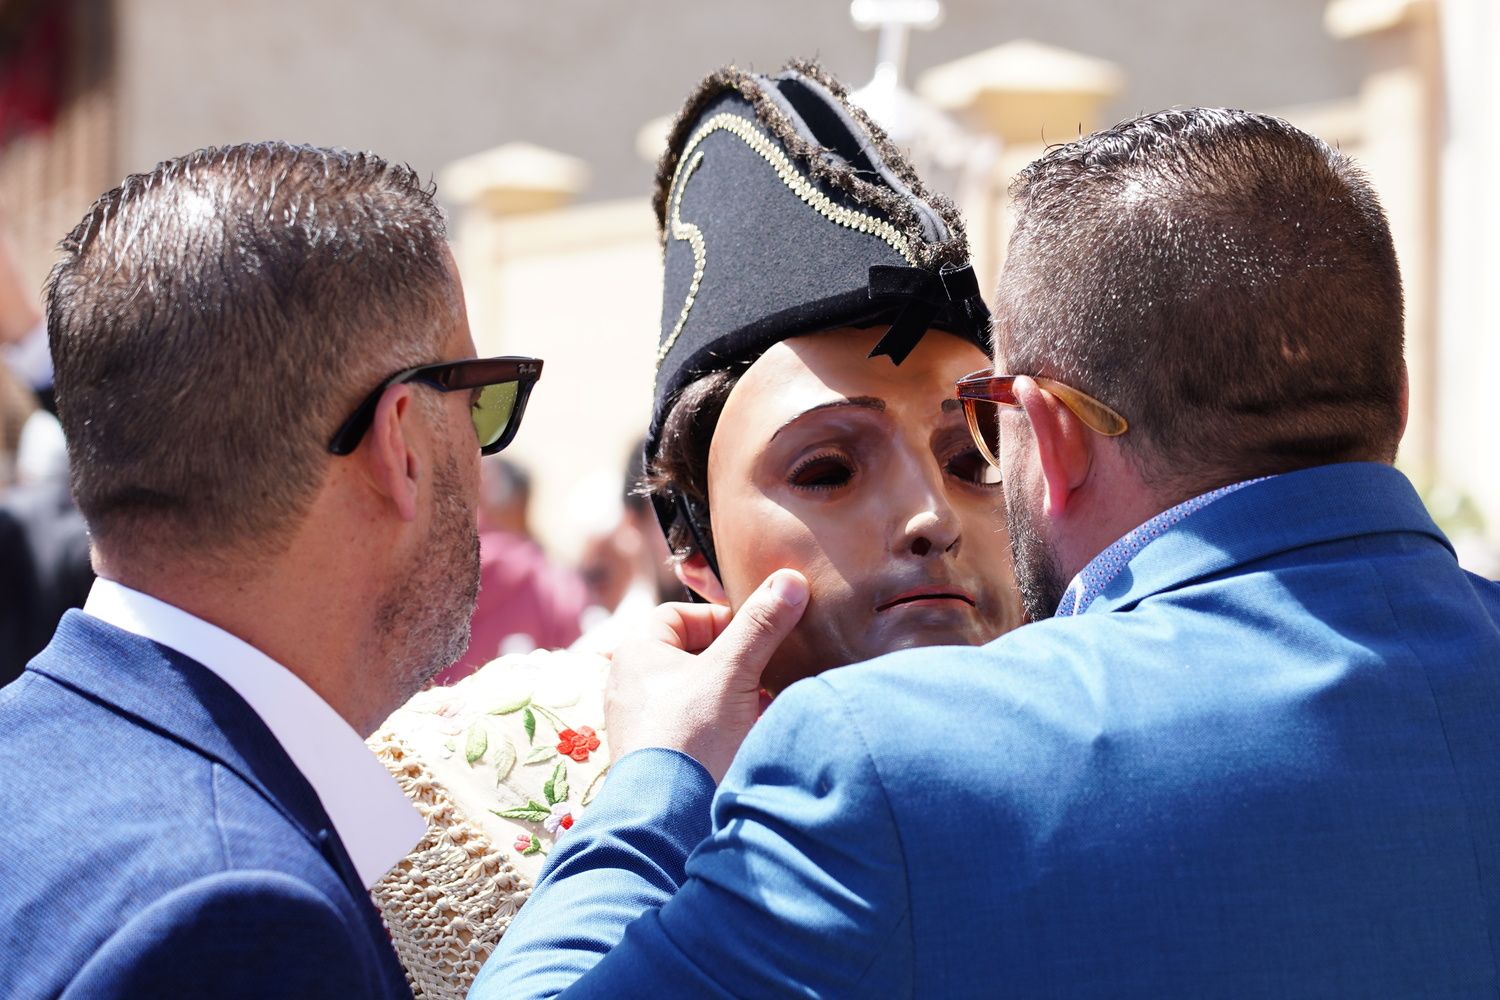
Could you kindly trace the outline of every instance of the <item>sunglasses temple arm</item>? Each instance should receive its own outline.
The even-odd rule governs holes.
[[[375,410],[378,405],[381,393],[377,392],[367,398],[335,434],[329,445],[329,450],[336,455],[348,455],[355,450],[372,423]]]

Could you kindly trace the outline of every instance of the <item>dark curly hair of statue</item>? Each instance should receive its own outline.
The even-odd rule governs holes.
[[[670,406],[664,422],[656,455],[636,487],[638,495],[674,500],[680,495],[691,501],[702,514],[699,530],[705,535],[701,542],[712,548],[711,519],[708,495],[708,460],[713,436],[728,397],[748,366],[747,362],[711,372],[688,384]],[[698,540],[683,518],[677,518],[667,531],[667,541],[675,559],[683,561],[699,551]]]

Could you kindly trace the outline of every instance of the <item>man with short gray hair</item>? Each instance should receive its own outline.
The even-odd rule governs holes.
[[[478,583],[474,514],[479,457],[510,442],[542,365],[533,359],[475,359],[460,287],[433,192],[411,171],[371,155],[269,142],[201,150],[132,177],[100,199],[66,240],[47,287],[48,327],[77,503],[92,532],[98,580],[82,613],[72,612],[20,679],[0,692],[0,811],[6,818],[0,837],[0,994],[7,996],[409,996],[409,988],[366,890],[419,840],[425,824],[361,738],[463,650]]]

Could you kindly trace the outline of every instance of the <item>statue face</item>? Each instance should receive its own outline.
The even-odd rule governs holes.
[[[907,647],[985,643],[1020,623],[1001,488],[994,471],[976,450],[955,396],[954,381],[989,362],[977,347],[952,335],[931,331],[899,368],[888,359],[867,357],[884,329],[842,329],[793,338],[772,347],[744,373],[726,402],[710,448],[708,486],[713,529],[725,596],[734,609],[776,568],[791,567],[806,575],[812,592],[805,617],[765,673],[766,686],[775,691],[802,677]]]

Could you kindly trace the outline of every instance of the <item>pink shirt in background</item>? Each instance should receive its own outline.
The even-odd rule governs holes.
[[[534,648],[556,649],[568,646],[580,636],[580,616],[587,602],[584,584],[574,572],[550,562],[540,547],[531,539],[510,532],[490,531],[481,533],[481,581],[476,610],[471,623],[471,638],[468,650],[460,660],[437,676],[434,683],[441,685],[453,684],[503,652],[524,652]]]

